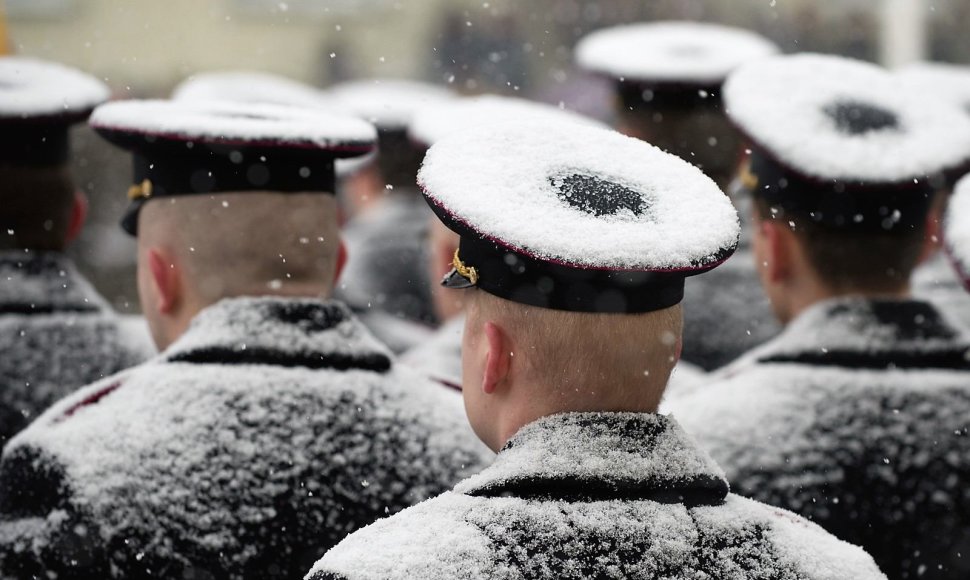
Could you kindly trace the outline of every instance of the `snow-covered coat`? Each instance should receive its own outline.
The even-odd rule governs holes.
[[[401,362],[423,375],[449,387],[460,390],[462,383],[462,335],[465,323],[465,315],[458,315],[447,321],[435,331],[431,337],[422,343],[401,355]]]
[[[722,472],[673,421],[661,415],[633,413],[571,413],[545,417],[522,428],[506,445],[492,465],[441,496],[376,523],[346,538],[314,565],[308,580],[486,579],[695,579],[706,578],[815,579],[884,579],[868,555],[793,514],[729,494]]]
[[[845,540],[864,546],[891,579],[965,579],[970,577],[970,339],[950,325],[932,305],[919,301],[872,301],[858,298],[828,301],[815,305],[796,318],[780,336],[722,371],[717,379],[691,395],[669,401],[665,406],[725,469],[736,493],[800,513]]]
[[[0,463],[0,578],[32,577],[83,578],[295,578],[348,532],[443,491],[484,462],[483,448],[467,425],[458,395],[397,367],[386,350],[338,303],[303,299],[241,298],[225,300],[201,312],[178,341],[152,361],[86,388],[55,405],[7,445]]]
[[[0,252],[0,446],[54,402],[78,388],[144,361],[151,355],[147,341],[126,330],[121,320],[76,269],[70,260],[60,253]]]
[[[780,332],[780,328],[761,286],[752,252],[742,247],[726,262],[711,272],[687,280],[685,288],[684,309],[684,333],[682,358],[708,371],[719,368],[733,361],[749,350],[769,340]]]

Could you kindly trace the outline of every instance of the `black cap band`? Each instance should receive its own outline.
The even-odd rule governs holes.
[[[646,82],[624,80],[617,82],[617,91],[623,106],[629,110],[687,110],[705,108],[722,109],[721,84],[697,84]]]
[[[333,193],[335,189],[335,175],[333,159],[321,159],[321,151],[258,147],[237,147],[207,144],[196,144],[192,146],[184,142],[174,142],[161,145],[156,143],[150,150],[150,158],[139,152],[134,154],[134,179],[136,184],[146,184],[133,187],[132,202],[122,220],[122,228],[131,235],[137,235],[138,212],[147,201],[161,197],[236,192],[310,192]]]
[[[0,163],[28,166],[48,166],[65,164],[69,158],[69,124],[54,124],[4,123],[0,133]]]
[[[683,273],[670,273],[577,268],[536,259],[488,240],[462,236],[459,249],[460,260],[464,268],[474,268],[474,282],[457,270],[445,278],[444,285],[455,288],[476,287],[495,296],[515,302],[544,308],[580,312],[611,313],[642,313],[666,309],[683,301],[685,278]],[[456,284],[456,277],[466,282]]]
[[[923,225],[936,191],[935,180],[928,176],[915,181],[888,183],[876,183],[812,179],[789,169],[758,148],[751,153],[747,174],[743,177],[744,185],[754,196],[786,212],[799,215],[822,227],[838,230],[872,233],[886,233],[910,231]]]

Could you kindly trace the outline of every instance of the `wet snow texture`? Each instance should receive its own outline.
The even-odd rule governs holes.
[[[944,99],[963,109],[970,115],[970,67],[963,65],[955,65],[936,62],[920,62],[906,67],[897,72],[900,78],[904,83],[932,99]]]
[[[684,309],[684,333],[682,358],[708,371],[724,366],[749,350],[765,342],[779,333],[780,327],[761,286],[752,253],[743,248],[715,270],[687,280],[685,288]]]
[[[927,108],[923,94],[907,87],[895,76],[876,66],[839,57],[810,54],[774,57],[744,65],[729,77],[723,89],[728,114],[755,142],[787,165],[815,178],[878,183],[908,181],[960,165],[970,158],[970,119],[960,110],[944,103]],[[873,107],[873,115],[895,117],[894,122],[881,129],[858,132],[839,130],[839,120],[852,122],[864,113],[854,105]],[[845,115],[832,114],[841,107]]]
[[[246,103],[219,101],[184,101],[132,100],[114,102],[98,107],[91,116],[90,123],[94,128],[166,137],[183,140],[203,140],[253,142],[267,142],[275,144],[338,150],[348,146],[374,145],[376,130],[369,124],[354,117],[315,109],[258,103]]]
[[[224,71],[197,74],[179,84],[172,93],[172,99],[180,101],[227,101],[241,103],[259,103],[314,108],[333,108],[333,102],[321,91],[308,85],[280,76],[261,72],[243,71]]]
[[[970,291],[970,174],[959,181],[955,186],[946,211],[943,235],[946,249],[960,277]]]
[[[964,579],[970,572],[970,448],[969,341],[942,321],[931,306],[918,302],[893,303],[846,300],[819,304],[799,317],[779,337],[723,371],[721,378],[687,397],[668,401],[666,407],[726,470],[734,492],[805,515],[838,536],[867,549],[890,578]]]
[[[626,269],[648,271],[691,269],[713,262],[738,243],[739,223],[734,207],[713,181],[695,167],[644,142],[607,130],[570,123],[540,124],[521,123],[479,129],[438,142],[428,152],[418,178],[428,198],[479,233],[530,255],[579,267]],[[634,196],[642,211],[621,208],[604,215],[582,208],[556,185],[568,177],[579,175],[618,185],[617,191]]]
[[[393,365],[388,353],[337,303],[264,298],[226,300],[200,313],[185,336],[154,361],[92,386],[57,404],[9,445],[0,464],[0,569],[5,574],[58,573],[60,578],[296,578],[346,533],[442,491],[482,460],[481,448],[464,420],[459,396]]]
[[[314,579],[527,579],[740,578],[787,579],[882,578],[868,557],[858,549],[833,538],[811,524],[781,510],[729,495],[719,470],[671,420],[655,415],[621,414],[568,414],[544,418],[520,431],[500,454],[494,465],[449,493],[375,524],[347,538],[325,556],[307,578]]]
[[[931,302],[956,324],[965,329],[970,329],[970,294],[958,274],[947,252],[940,251],[916,269],[912,278],[912,290],[915,297]]]
[[[461,314],[446,322],[438,328],[430,338],[402,355],[401,362],[421,374],[447,386],[458,389],[462,387],[462,338],[465,322],[465,315]]]
[[[626,80],[680,83],[687,84],[694,83],[705,86],[721,83],[733,69],[745,62],[775,54],[779,49],[765,38],[746,30],[710,24],[691,22],[661,22],[621,26],[597,31],[582,39],[576,48],[576,63],[583,68]]]
[[[122,321],[82,277],[67,258],[60,255],[3,251],[0,255],[0,391],[0,446],[54,402],[82,386],[144,361],[151,355],[144,340],[136,340]]]
[[[432,214],[418,192],[396,192],[385,198],[377,208],[353,219],[342,229],[342,237],[348,249],[348,261],[341,275],[338,297],[357,309],[377,309],[405,319],[429,325],[435,323],[429,277],[429,260],[426,249],[428,224]]]
[[[96,78],[71,68],[59,64],[31,58],[6,56],[0,59],[0,118],[73,115],[81,114],[110,98],[110,89]]]

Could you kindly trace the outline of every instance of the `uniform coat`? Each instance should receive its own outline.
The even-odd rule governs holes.
[[[819,303],[800,315],[780,336],[724,370],[718,379],[689,396],[670,401],[666,407],[724,467],[737,493],[802,514],[841,538],[865,547],[891,579],[964,579],[970,574],[970,341],[926,302],[842,299]]]
[[[935,255],[917,268],[913,275],[913,292],[914,296],[932,303],[951,320],[965,329],[970,329],[970,295],[944,251],[940,251]]]
[[[139,336],[132,332],[79,273],[68,258],[58,253],[0,252],[0,389],[0,446],[54,402],[80,387],[142,362],[151,355],[147,334]]]
[[[55,405],[9,444],[0,463],[0,577],[117,578],[294,578],[350,531],[441,492],[483,461],[482,448],[465,421],[458,395],[396,367],[389,354],[339,303],[299,299],[239,298],[222,301],[199,314],[183,337],[152,361],[84,389]]]
[[[311,580],[482,579],[681,579],[720,578],[883,579],[869,556],[792,514],[729,494],[722,472],[673,421],[661,415],[630,413],[572,413],[546,417],[524,427],[509,441],[492,466],[459,484],[454,490],[351,535],[323,557],[307,577]]]

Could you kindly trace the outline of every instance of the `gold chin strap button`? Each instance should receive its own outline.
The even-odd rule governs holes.
[[[459,250],[456,249],[453,259],[452,265],[458,274],[467,279],[474,285],[478,283],[478,274],[476,268],[467,266],[465,264],[459,257]]]
[[[757,190],[759,183],[759,178],[751,170],[751,165],[750,160],[744,163],[741,169],[739,177],[742,186],[752,193]]]
[[[139,184],[132,185],[128,191],[128,196],[129,200],[147,199],[152,196],[152,182],[146,178]]]

